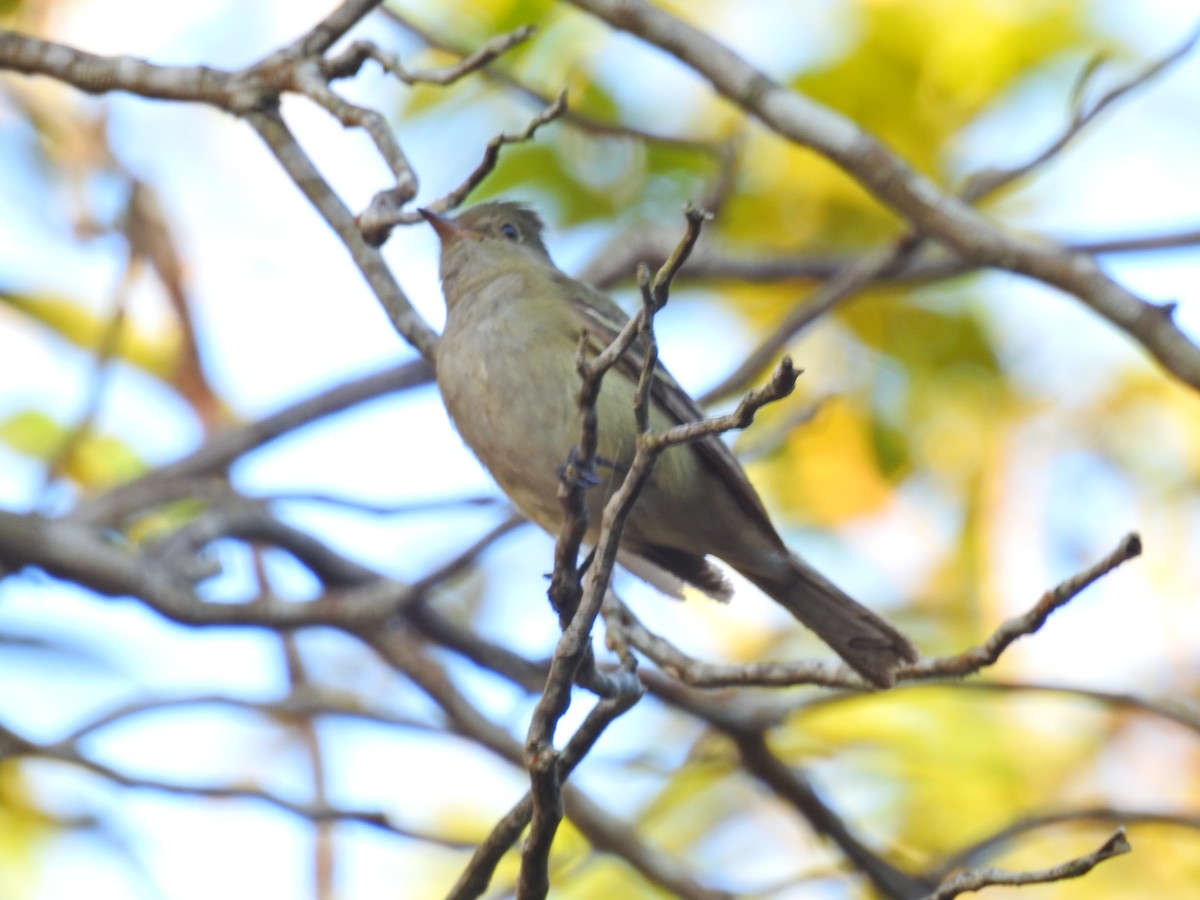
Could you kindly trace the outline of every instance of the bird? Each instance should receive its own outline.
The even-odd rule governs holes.
[[[533,208],[517,201],[501,200],[478,204],[452,217],[420,209],[440,240],[439,272],[446,308],[446,323],[436,351],[437,383],[450,419],[464,441],[521,513],[554,535],[565,517],[557,492],[561,474],[579,440],[577,353],[585,330],[598,353],[630,318],[609,296],[559,270],[545,246],[543,221]],[[662,453],[629,515],[620,543],[620,562],[636,574],[673,592],[686,583],[721,601],[733,594],[728,578],[709,558],[717,558],[750,581],[816,634],[872,687],[892,687],[897,672],[918,659],[917,649],[895,626],[852,598],[786,546],[733,452],[716,434],[695,442],[671,447]],[[632,459],[638,440],[632,401],[641,364],[637,344],[605,376],[596,405],[598,440],[596,462],[585,493],[589,524],[585,542],[595,545],[604,503],[619,486]],[[651,382],[650,425],[656,431],[703,418],[703,411],[660,363]]]

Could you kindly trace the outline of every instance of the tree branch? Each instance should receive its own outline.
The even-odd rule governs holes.
[[[1057,825],[1073,823],[1121,823],[1123,827],[1135,825],[1162,825],[1200,832],[1200,816],[1138,809],[1105,807],[1080,808],[1025,817],[959,850],[944,860],[930,872],[931,877],[945,879],[954,870],[974,863],[1023,834]]]
[[[613,606],[614,621],[621,630],[623,640],[655,662],[664,671],[692,686],[710,688],[745,686],[778,687],[807,684],[860,690],[864,686],[860,677],[841,662],[808,661],[723,664],[703,662],[685,654],[664,638],[648,630],[629,609],[618,603]],[[897,683],[970,675],[993,664],[1014,641],[1039,630],[1053,613],[1073,599],[1091,584],[1141,552],[1140,538],[1131,533],[1108,555],[1091,567],[1067,579],[1044,594],[1030,610],[1001,624],[984,644],[949,657],[925,658],[896,671]]]
[[[1191,387],[1200,389],[1200,351],[1174,323],[1172,304],[1156,305],[1137,297],[1105,275],[1092,258],[1046,242],[999,230],[965,203],[946,194],[875,138],[850,120],[795,91],[779,85],[728,48],[695,27],[642,0],[570,0],[575,5],[665,51],[709,81],[720,94],[790,142],[816,150],[847,171],[876,198],[906,218],[917,233],[933,238],[975,263],[1020,273],[1076,296],[1092,310],[1137,340],[1166,370]]]
[[[120,786],[186,796],[228,800],[250,800],[263,803],[314,823],[331,822],[350,822],[368,825],[394,835],[437,844],[456,849],[464,849],[470,845],[438,835],[414,831],[395,824],[384,812],[348,809],[316,803],[300,803],[257,788],[228,785],[191,785],[131,775],[85,755],[72,743],[38,744],[0,726],[0,757],[29,757],[55,761],[86,770]]]
[[[989,886],[1017,886],[1057,882],[1081,877],[1089,872],[1096,866],[1114,857],[1131,852],[1131,847],[1126,837],[1124,829],[1120,828],[1100,847],[1091,853],[1045,869],[1015,872],[991,868],[974,870],[961,873],[943,884],[929,896],[929,900],[949,900],[964,893],[976,891]]]
[[[746,769],[784,801],[796,809],[818,834],[829,838],[852,864],[857,868],[884,897],[896,900],[913,900],[927,896],[932,885],[895,867],[863,844],[849,829],[841,818],[823,802],[806,777],[788,765],[771,751],[762,731],[750,732],[727,732],[734,742]]]
[[[976,672],[995,663],[1002,653],[1018,638],[1035,633],[1044,625],[1050,615],[1069,602],[1087,587],[1125,562],[1140,555],[1142,551],[1140,538],[1135,532],[1125,536],[1113,551],[1091,567],[1067,579],[1051,590],[1046,592],[1029,611],[1002,624],[984,644],[953,656],[923,660],[902,669],[897,673],[897,680],[912,680],[950,676],[959,677]]]
[[[177,461],[160,467],[93,499],[82,502],[73,513],[73,520],[85,524],[116,526],[131,516],[159,505],[192,496],[195,490],[195,480],[221,474],[236,459],[284,435],[370,400],[431,383],[435,374],[424,360],[416,360],[346,382],[302,400],[260,420],[216,435],[198,449]]]

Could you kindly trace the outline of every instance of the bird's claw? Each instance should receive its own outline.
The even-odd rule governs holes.
[[[586,490],[596,487],[604,482],[598,471],[597,464],[604,462],[596,457],[585,462],[580,459],[578,447],[572,447],[567,462],[560,466],[557,474],[560,479],[569,480],[572,485]]]

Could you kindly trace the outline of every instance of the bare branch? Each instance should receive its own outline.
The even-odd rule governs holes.
[[[451,559],[429,572],[413,584],[413,590],[418,594],[423,594],[433,587],[450,579],[475,562],[482,553],[498,540],[528,521],[522,516],[514,513],[503,520],[478,539],[460,551]]]
[[[790,252],[778,255],[740,255],[701,242],[679,274],[685,280],[711,279],[766,283],[811,279],[823,282],[841,276],[844,269],[866,266],[868,258],[887,251],[890,246],[855,254],[801,253]],[[670,251],[659,234],[625,234],[598,253],[577,278],[601,288],[610,287],[626,277],[639,259],[661,264]],[[947,253],[943,248],[923,242],[919,250],[882,269],[872,283],[925,283],[979,271],[979,265]],[[1093,255],[1125,254],[1200,246],[1200,229],[1182,229],[1142,235],[1083,241],[1053,238],[1070,251]],[[815,303],[814,294],[809,294],[795,314]],[[782,342],[758,369],[765,368],[782,347]]]
[[[405,215],[402,208],[417,194],[417,178],[393,133],[391,127],[379,112],[348,103],[330,88],[329,80],[354,75],[368,58],[376,60],[386,72],[411,85],[420,82],[447,85],[479,69],[503,53],[532,36],[536,29],[532,26],[526,26],[510,33],[496,37],[455,65],[443,69],[409,72],[401,66],[398,57],[367,41],[357,41],[339,56],[297,65],[294,78],[298,88],[337,118],[347,127],[360,127],[367,131],[396,178],[395,187],[377,193],[357,221],[368,243],[374,246],[382,245],[396,223],[417,221],[411,214]],[[494,167],[498,147],[488,146],[493,157],[486,171]],[[524,140],[529,138],[540,122],[530,125]],[[517,136],[503,135],[495,141],[518,140]],[[482,180],[487,171],[477,177]]]
[[[261,701],[223,694],[212,694],[159,698],[146,698],[117,705],[79,726],[55,743],[62,745],[77,745],[85,738],[105,728],[142,714],[196,706],[217,706],[249,712],[271,719],[338,717],[401,728],[428,731],[435,727],[429,722],[364,705],[361,697],[311,684],[296,688],[280,699]]]
[[[1015,886],[1056,882],[1077,878],[1088,873],[1096,866],[1114,857],[1131,852],[1131,847],[1126,837],[1124,829],[1120,828],[1098,849],[1086,855],[1049,868],[1020,872],[1014,872],[989,868],[963,872],[942,885],[930,895],[929,900],[949,900],[964,893],[978,891],[985,887],[1000,885]]]
[[[280,54],[299,58],[316,56],[325,52],[364,17],[381,4],[382,0],[347,0],[291,45],[283,49]]]
[[[503,133],[492,138],[487,145],[482,160],[460,185],[439,200],[428,207],[438,212],[455,208],[491,173],[499,159],[501,149],[507,145],[529,141],[533,138],[539,128],[561,117],[567,110],[567,92],[563,91],[549,104],[536,114],[521,131],[512,133]]]
[[[1200,349],[1173,323],[1171,303],[1158,305],[1139,298],[1105,275],[1093,259],[1047,242],[998,229],[963,202],[945,194],[882,143],[847,118],[774,81],[706,33],[644,0],[572,0],[573,4],[667,52],[708,80],[717,92],[787,140],[818,151],[851,174],[879,200],[908,219],[915,233],[937,240],[972,262],[1023,274],[1071,294],[1139,342],[1168,371],[1193,388],[1200,388]]]
[[[701,402],[712,402],[740,389],[754,378],[796,334],[866,287],[890,273],[902,272],[912,278],[910,262],[927,242],[918,232],[910,232],[888,245],[867,253],[855,262],[845,264],[824,281],[799,305],[728,375],[706,393]],[[1143,84],[1193,49],[1200,31],[1180,47],[1133,78],[1109,91],[1085,112],[1077,110],[1064,132],[1044,150],[1020,165],[1005,169],[986,169],[969,178],[957,196],[965,203],[974,204],[1039,168],[1066,148],[1103,109],[1132,89]]]
[[[623,124],[599,120],[576,109],[568,109],[564,114],[564,120],[583,131],[604,137],[619,137],[645,141],[690,151],[708,154],[719,153],[718,149],[710,142],[663,134]],[[433,33],[404,14],[389,6],[382,9],[381,13],[394,23],[422,40],[432,48],[465,57],[465,51]],[[485,64],[480,72],[490,80],[513,89],[535,103],[545,107],[553,102],[553,96],[535,89],[520,81],[512,75]],[[632,260],[624,271],[632,270]]]
[[[420,598],[404,610],[404,617],[423,635],[436,644],[459,655],[485,671],[495,673],[531,694],[539,692],[544,684],[548,669],[548,662],[531,660],[504,646],[485,639],[467,623],[458,622],[456,618],[439,613],[425,598]]]
[[[191,625],[242,624],[287,629],[323,624],[352,628],[385,620],[395,608],[395,593],[409,588],[398,583],[374,603],[289,602],[267,596],[241,603],[222,603],[203,600],[180,573],[149,555],[134,553],[97,531],[67,520],[53,520],[33,515],[22,515],[0,510],[0,562],[14,568],[36,566],[56,577],[75,582],[106,596],[135,596],[169,620]],[[323,557],[331,560],[333,551],[321,544],[319,550]]]
[[[483,68],[513,47],[526,41],[537,32],[536,26],[526,25],[511,32],[496,36],[455,64],[437,69],[408,70],[401,65],[397,56],[369,41],[356,41],[341,54],[327,58],[322,67],[327,78],[338,79],[355,75],[367,59],[375,60],[386,73],[409,85],[424,83],[445,86]],[[383,11],[394,20],[398,17],[390,8]]]
[[[1081,699],[1118,708],[1141,711],[1179,725],[1191,731],[1200,733],[1200,708],[1193,702],[1171,698],[1153,699],[1126,692],[1108,691],[1078,686],[1032,682],[1000,681],[980,679],[948,682],[956,690],[970,690],[975,692],[1056,694],[1064,697]],[[936,682],[901,686],[901,690],[908,688],[915,689],[940,686]],[[812,701],[811,706],[821,705],[824,699],[832,702],[838,698],[822,698]]]
[[[507,502],[502,496],[484,494],[472,496],[448,497],[435,497],[430,499],[384,503],[370,501],[357,496],[341,495],[320,491],[306,491],[298,490],[251,495],[250,499],[268,504],[287,503],[296,503],[326,505],[378,517],[405,516],[470,508],[492,508],[505,506]]]
[[[646,670],[640,674],[649,691],[660,700],[702,721],[729,738],[737,749],[745,770],[803,817],[816,832],[832,841],[886,897],[906,900],[927,895],[936,880],[906,873],[869,848],[840,816],[820,798],[802,771],[789,766],[769,746],[765,731],[780,722],[778,704],[769,703],[761,710],[761,698],[744,692],[728,696],[689,688],[653,670]]]
[[[411,305],[377,248],[369,243],[348,209],[323,178],[299,145],[276,109],[248,113],[246,118],[275,156],[281,165],[347,247],[356,264],[387,312],[395,329],[427,359],[432,359],[437,337]]]
[[[918,242],[908,238],[901,238],[889,246],[870,252],[857,261],[842,268],[822,283],[751,351],[736,369],[707,391],[699,400],[706,405],[738,391],[753,380],[797,333],[813,322],[829,313],[833,308],[883,275],[901,266],[917,248]]]
[[[1132,533],[1122,539],[1117,548],[1093,566],[1064,581],[1043,595],[1029,611],[1002,624],[984,644],[950,657],[923,660],[899,670],[897,680],[910,680],[970,674],[995,663],[1004,650],[1020,637],[1034,633],[1043,626],[1051,614],[1070,601],[1087,587],[1123,563],[1140,555],[1142,548],[1138,534]]]
[[[943,861],[931,872],[932,876],[943,879],[956,869],[972,864],[1007,844],[1015,838],[1033,831],[1065,824],[1092,823],[1119,823],[1124,827],[1136,825],[1160,825],[1200,832],[1200,816],[1129,808],[1092,807],[1079,809],[1073,809],[1025,817],[959,850]]]
[[[768,662],[726,664],[703,662],[685,654],[666,639],[650,631],[622,604],[613,604],[614,619],[621,631],[623,640],[652,660],[666,672],[691,686],[710,688],[737,686],[777,687],[808,684],[857,690],[865,686],[860,677],[841,662],[819,661]],[[1012,642],[1041,628],[1052,613],[1070,601],[1095,581],[1141,552],[1140,540],[1134,533],[1125,537],[1117,548],[1093,566],[1067,579],[1043,595],[1029,611],[1002,624],[984,644],[953,656],[923,659],[897,670],[897,682],[909,682],[969,675],[993,664]]]
[[[712,688],[739,686],[792,686],[804,684],[841,688],[861,688],[866,686],[856,674],[841,662],[818,660],[726,664],[704,662],[686,654],[665,638],[651,631],[623,604],[612,604],[614,618],[623,640],[651,660],[665,673],[693,687]]]
[[[532,756],[527,766],[532,786],[529,795],[531,799],[531,828],[523,847],[516,894],[517,900],[540,900],[548,896],[550,887],[549,857],[555,835],[564,813],[561,785],[558,778],[558,755],[552,748],[546,753]]]
[[[670,287],[681,268],[690,256],[700,235],[703,225],[713,219],[712,213],[704,209],[687,204],[683,210],[687,225],[685,233],[672,253],[656,273],[650,285],[650,291],[655,313],[666,304]]]
[[[121,167],[121,171],[128,184],[129,201],[121,219],[120,229],[128,244],[131,265],[145,260],[162,286],[178,325],[181,343],[170,382],[191,407],[207,437],[227,419],[227,409],[209,381],[201,354],[193,309],[194,301],[187,288],[186,270],[173,228],[154,188]]]
[[[211,785],[191,785],[131,775],[86,756],[71,743],[39,744],[0,727],[0,756],[33,757],[60,762],[86,770],[123,787],[145,789],[172,794],[213,799],[258,801],[314,823],[329,822],[351,822],[368,825],[395,835],[458,849],[469,846],[463,842],[438,835],[416,831],[397,825],[384,812],[341,808],[317,803],[304,803],[293,801],[261,789],[239,786]]]
[[[565,813],[596,850],[616,854],[649,881],[687,900],[732,900],[728,894],[703,887],[685,867],[640,839],[634,829],[606,812],[570,783],[562,788]],[[525,765],[525,751],[507,732],[483,716],[457,690],[440,666],[426,654],[414,639],[400,630],[383,635],[365,635],[387,661],[403,672],[443,710],[457,731],[517,766]],[[464,892],[463,897],[479,896]]]
[[[247,81],[238,82],[231,73],[204,66],[160,66],[132,56],[103,57],[60,44],[0,29],[0,68],[25,74],[49,76],[87,93],[97,94],[120,91],[151,98],[206,103],[233,111],[254,107],[260,100],[260,94]]]
[[[565,90],[554,102],[536,115],[521,132],[501,133],[490,140],[480,163],[461,184],[442,198],[427,204],[427,209],[437,212],[444,212],[458,206],[493,170],[499,159],[501,149],[506,145],[530,140],[541,126],[561,116],[567,110]],[[403,198],[398,204],[392,192],[383,192],[376,195],[369,206],[356,219],[368,243],[374,246],[381,245],[395,226],[422,221],[418,213],[403,211],[402,206],[409,198]]]
[[[687,866],[645,841],[634,827],[608,814],[587,796],[569,784],[564,790],[564,800],[568,818],[581,831],[595,850],[614,855],[622,860],[649,882],[662,888],[670,896],[688,900],[735,900],[735,893],[705,886]]]
[[[531,832],[523,854],[518,897],[531,900],[545,896],[549,887],[547,866],[550,848],[562,814],[558,761],[553,745],[555,728],[569,706],[571,689],[585,661],[591,659],[590,633],[608,590],[625,522],[650,474],[657,456],[667,445],[655,447],[648,440],[648,392],[651,379],[656,377],[657,356],[652,327],[653,317],[667,302],[671,281],[695,243],[707,214],[689,207],[685,211],[688,226],[677,250],[651,282],[645,269],[639,274],[644,302],[640,315],[630,319],[612,344],[590,361],[584,359],[588,336],[582,335],[578,367],[582,379],[577,401],[581,425],[580,442],[560,481],[559,492],[565,514],[555,551],[555,571],[550,594],[565,628],[554,654],[543,695],[531,719],[526,744],[532,787]],[[638,415],[638,445],[632,464],[603,510],[598,539],[581,593],[575,558],[587,529],[586,475],[596,464],[598,425],[596,406],[603,378],[632,342],[635,334],[641,337],[643,360],[633,412]]]
[[[34,755],[90,770],[119,784],[193,796],[253,799],[314,822],[323,834],[332,822],[351,821],[459,849],[462,841],[407,831],[378,811],[336,808],[325,797],[324,765],[312,718],[355,714],[404,727],[438,727],[391,714],[347,709],[349,699],[324,694],[308,681],[289,631],[326,624],[361,640],[435,702],[449,729],[530,773],[531,792],[507,813],[478,850],[451,896],[478,896],[526,826],[532,824],[520,875],[520,897],[543,897],[549,889],[549,853],[560,819],[567,814],[598,852],[614,853],[664,891],[690,899],[724,897],[590,800],[567,779],[609,725],[640,699],[642,686],[734,740],[747,771],[831,839],[881,892],[905,898],[927,893],[928,885],[890,865],[857,837],[798,772],[771,750],[766,733],[795,702],[781,695],[722,697],[690,689],[652,670],[634,676],[637,650],[672,676],[703,686],[815,683],[855,690],[863,683],[846,667],[822,662],[720,666],[691,659],[606,596],[623,522],[663,449],[749,424],[757,408],[792,391],[797,373],[786,358],[768,387],[746,398],[735,414],[652,434],[648,390],[657,365],[652,320],[699,235],[701,219],[689,218],[689,232],[652,281],[646,268],[638,273],[644,309],[605,351],[585,364],[580,456],[566,467],[581,473],[594,457],[595,397],[585,398],[590,370],[597,392],[603,371],[639,339],[645,356],[639,383],[638,449],[618,493],[606,507],[585,584],[579,585],[579,539],[556,548],[555,578],[573,581],[571,600],[557,603],[565,627],[552,662],[527,659],[437,612],[429,589],[466,565],[520,520],[512,517],[412,586],[389,580],[273,515],[266,502],[239,497],[223,478],[231,462],[276,437],[372,396],[429,382],[429,365],[419,362],[321,395],[255,424],[214,436],[195,453],[83,505],[73,519],[55,520],[0,511],[0,565],[36,566],[107,595],[130,595],[177,623],[263,626],[281,632],[294,689],[280,701],[257,703],[209,697],[281,719],[308,742],[314,801],[301,804],[256,788],[176,785],[129,775],[85,757],[78,744],[85,736],[138,711],[201,702],[206,698],[142,702],[108,712],[53,745],[39,745],[0,727],[0,755]],[[373,59],[401,81],[445,84],[479,71],[532,33],[528,28],[498,37],[454,65],[433,71],[406,71],[395,56],[366,41],[324,56],[379,0],[350,0],[293,43],[240,72],[155,65],[127,57],[105,58],[0,31],[0,68],[55,77],[89,92],[116,91],[210,104],[247,119],[345,245],[401,333],[429,359],[437,340],[409,303],[372,243],[382,241],[416,191],[417,178],[381,114],[345,101],[329,85]],[[1084,255],[1003,232],[937,190],[869,135],[760,74],[717,43],[640,0],[575,0],[669,51],[709,78],[718,90],[791,141],[814,147],[845,167],[911,223],[911,233],[835,272],[775,337],[792,332],[873,280],[993,266],[1017,271],[1070,291],[1134,336],[1182,380],[1200,385],[1200,354],[1170,322],[1170,309],[1146,303],[1112,282]],[[396,179],[357,221],[319,175],[278,114],[278,99],[285,91],[304,93],[348,127],[365,128]],[[196,589],[198,552],[222,536],[284,548],[312,570],[328,589],[318,600],[299,604],[278,600],[264,578],[257,598],[245,603],[210,603]],[[1054,611],[1141,548],[1133,534],[1104,561],[1049,591],[1031,611],[1002,625],[984,645],[946,659],[923,660],[900,673],[904,680],[962,677],[994,662],[1017,637],[1037,631]],[[544,691],[524,746],[462,693],[431,650],[448,649],[530,692]],[[172,500],[192,496],[205,500],[205,510],[169,538],[148,547],[126,546],[103,529]],[[1195,36],[1183,48],[1080,111],[1057,143],[1020,169],[982,174],[966,188],[966,201],[1023,175],[1055,154],[1105,107],[1191,49]],[[1120,832],[1095,854],[1036,873],[963,872],[934,895],[948,897],[989,884],[1021,884],[1071,877],[1128,848]],[[456,206],[491,172],[505,143],[531,139],[539,126],[558,117],[574,118],[561,95],[519,133],[497,135],[474,173],[435,207]],[[559,752],[553,743],[574,685],[601,698]],[[591,631],[603,601],[622,670],[599,669],[592,652]],[[918,254],[927,240],[943,243],[954,255]],[[1167,245],[1161,238],[1124,242],[1127,250]],[[1196,729],[1197,719],[1142,705]],[[1080,246],[1088,252],[1113,252],[1115,243]],[[1121,702],[1121,696],[1078,691],[1105,702]],[[568,524],[586,533],[586,505],[581,516]],[[595,126],[643,137],[635,128]],[[1172,239],[1196,243],[1195,231]],[[563,493],[581,484],[568,476]]]
[[[657,449],[664,449],[677,444],[694,442],[707,436],[748,427],[760,409],[787,396],[793,391],[801,370],[795,369],[789,357],[783,357],[767,384],[748,393],[732,413],[674,427],[664,433],[651,436],[647,441]]]
[[[417,314],[369,238],[381,240],[380,232],[360,231],[350,213],[294,139],[278,111],[279,96],[287,89],[305,92],[344,123],[367,129],[396,177],[396,186],[375,198],[381,204],[394,206],[416,195],[416,179],[397,142],[378,113],[351,106],[331,91],[316,56],[377,4],[379,0],[350,0],[300,40],[240,72],[226,72],[204,67],[162,67],[128,57],[105,58],[0,30],[0,67],[22,72],[51,75],[88,92],[123,90],[150,97],[208,103],[245,118],[253,126],[287,172],[343,242],[400,334],[430,360],[437,337]]]
[[[417,177],[386,118],[378,111],[349,103],[329,86],[329,77],[323,70],[320,61],[312,60],[297,64],[293,77],[298,90],[328,112],[346,128],[357,127],[367,132],[395,179],[394,186],[376,195],[371,204],[388,204],[397,209],[413,199],[419,190]],[[381,242],[370,232],[364,232],[368,243],[377,246]]]
[[[1083,90],[1099,68],[1101,60],[1097,57],[1084,69],[1073,93],[1073,112],[1068,126],[1059,137],[1034,157],[1023,164],[1007,169],[991,169],[980,172],[970,178],[961,195],[965,202],[971,203],[1025,176],[1060,153],[1092,122],[1108,107],[1130,92],[1148,83],[1191,52],[1200,38],[1200,29],[1194,31],[1179,47],[1107,91],[1089,106],[1085,107],[1082,100]]]
[[[258,421],[217,435],[201,447],[176,462],[165,465],[79,505],[72,516],[79,523],[116,526],[131,516],[159,505],[195,495],[197,478],[207,478],[221,473],[238,458],[282,436],[314,422],[379,397],[429,384],[433,379],[433,370],[423,359],[409,362],[347,382],[298,402]]]
[[[931,889],[932,885],[895,867],[863,844],[849,829],[841,818],[823,802],[806,777],[798,770],[792,768],[771,751],[762,732],[730,733],[748,771],[772,790],[777,796],[796,809],[810,824],[817,833],[829,838],[884,897],[900,900],[914,900],[925,897]]]

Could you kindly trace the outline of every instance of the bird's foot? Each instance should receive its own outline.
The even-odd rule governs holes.
[[[557,473],[560,479],[569,479],[572,485],[585,489],[590,489],[603,484],[606,479],[600,472],[600,468],[606,468],[616,473],[623,474],[627,471],[626,467],[600,456],[596,456],[585,462],[580,459],[578,446],[571,449],[567,462],[560,466]]]

